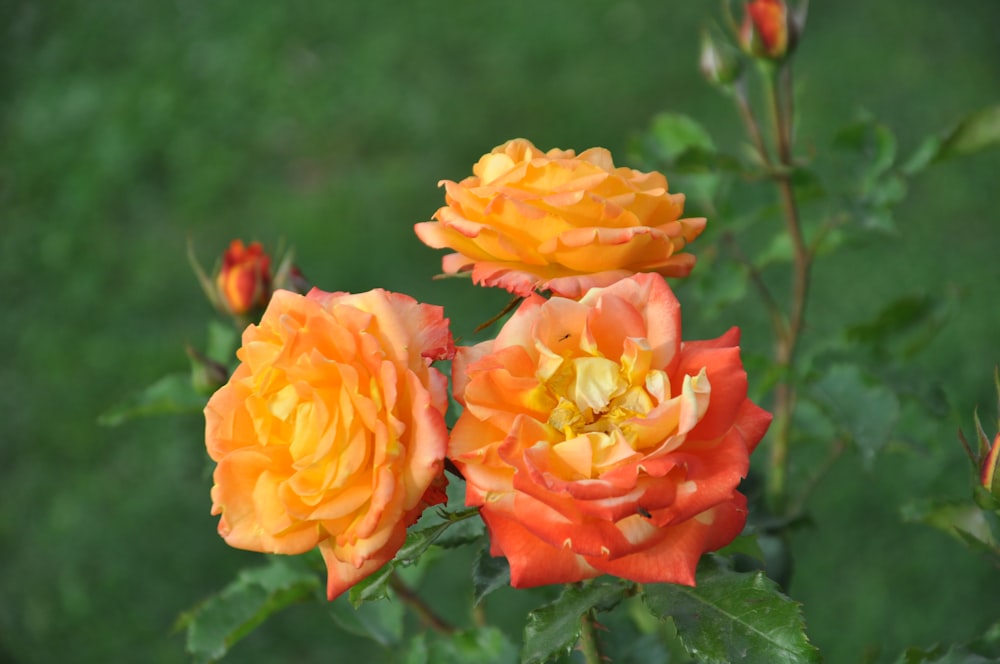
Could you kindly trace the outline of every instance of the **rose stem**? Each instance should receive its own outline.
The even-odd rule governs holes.
[[[581,618],[581,635],[579,641],[579,645],[580,649],[583,654],[586,664],[602,664],[602,659],[597,640],[594,627],[594,618],[591,611],[587,611]]]
[[[768,152],[758,123],[748,101],[745,80],[741,77],[733,86],[733,97],[735,101],[740,115],[753,144],[758,153],[763,164],[771,171],[771,160]]]
[[[424,624],[443,634],[453,634],[456,630],[452,625],[436,614],[432,608],[394,573],[390,576],[389,583],[390,587],[394,590],[398,597],[416,613]]]
[[[764,75],[768,88],[771,115],[774,123],[780,169],[772,175],[777,184],[785,215],[786,229],[792,241],[794,260],[792,280],[792,297],[787,334],[784,339],[779,339],[776,348],[776,361],[782,372],[782,377],[776,388],[775,407],[775,419],[776,431],[772,446],[767,487],[767,496],[772,510],[777,514],[783,514],[786,507],[788,455],[791,433],[791,424],[797,395],[792,371],[798,340],[803,327],[810,280],[812,255],[805,243],[792,183],[792,79],[790,63],[781,64],[779,72],[769,71]]]

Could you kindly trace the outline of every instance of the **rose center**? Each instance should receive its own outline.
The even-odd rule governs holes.
[[[583,357],[565,361],[560,368],[546,383],[550,391],[558,400],[558,405],[552,410],[547,423],[564,434],[567,440],[589,433],[596,433],[611,436],[621,435],[629,445],[634,445],[636,437],[630,430],[628,422],[637,417],[643,417],[657,404],[644,385],[632,384],[621,365],[605,358],[595,357]]]

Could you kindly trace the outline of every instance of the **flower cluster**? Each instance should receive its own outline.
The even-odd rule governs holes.
[[[749,400],[736,327],[713,341],[682,341],[680,306],[663,276],[687,276],[696,258],[680,251],[702,231],[705,219],[682,219],[684,196],[669,192],[663,175],[615,167],[607,150],[543,152],[520,138],[493,149],[474,166],[474,175],[460,182],[444,181],[446,203],[430,222],[416,224],[417,235],[429,246],[454,250],[442,260],[445,273],[469,272],[477,284],[501,287],[525,298],[492,340],[456,349],[442,309],[378,289],[360,294],[274,291],[259,322],[244,331],[237,370],[205,407],[207,448],[214,462],[213,513],[221,515],[218,532],[234,547],[289,555],[319,548],[328,568],[328,597],[334,597],[391,561],[423,509],[446,500],[444,466],[449,459],[465,484],[466,505],[478,507],[487,527],[491,553],[508,559],[515,588],[567,582],[608,574],[640,582],[692,583],[700,555],[726,545],[743,529],[747,503],[737,488],[772,417]],[[256,300],[263,262],[258,259],[219,275],[219,289],[241,302]],[[445,422],[448,379],[431,363],[452,358],[452,394],[463,410],[450,432]]]

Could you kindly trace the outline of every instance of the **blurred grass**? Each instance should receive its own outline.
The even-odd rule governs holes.
[[[469,330],[507,300],[455,281],[431,282],[441,256],[416,242],[410,225],[429,218],[442,199],[436,180],[463,178],[479,155],[511,136],[527,136],[543,148],[605,146],[617,154],[659,109],[691,113],[731,144],[740,136],[733,113],[696,73],[697,34],[710,6],[674,0],[609,3],[594,1],[489,4],[434,1],[346,3],[120,0],[89,3],[11,1],[0,6],[4,45],[0,53],[0,291],[4,313],[0,370],[0,554],[0,661],[182,661],[182,638],[168,633],[175,616],[223,584],[254,555],[230,550],[216,537],[199,418],[156,419],[109,430],[96,427],[95,415],[134,389],[185,365],[182,344],[200,342],[208,309],[184,260],[184,241],[191,235],[206,262],[233,236],[294,244],[306,276],[329,291],[383,287],[448,305],[456,330]],[[841,460],[811,504],[818,527],[796,535],[797,570],[791,593],[805,604],[811,634],[831,662],[857,661],[863,649],[878,644],[888,660],[905,645],[969,638],[996,616],[996,572],[938,533],[898,523],[898,504],[934,493],[962,495],[966,470],[953,434],[977,402],[989,409],[997,350],[998,217],[993,199],[1000,160],[995,152],[938,168],[921,177],[898,214],[904,233],[900,245],[853,250],[818,267],[817,299],[831,304],[810,310],[812,331],[869,318],[888,295],[940,290],[948,282],[967,291],[957,317],[920,362],[927,374],[945,383],[955,412],[923,437],[921,455],[891,454],[868,475],[853,456]],[[1000,5],[990,0],[844,2],[814,4],[799,58],[801,145],[818,149],[863,106],[898,130],[903,147],[1000,97]],[[246,641],[233,661],[327,661],[340,652],[367,658],[312,607],[297,607]],[[767,348],[749,304],[746,343]]]

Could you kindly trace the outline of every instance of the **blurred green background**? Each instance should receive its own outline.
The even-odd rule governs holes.
[[[410,230],[442,204],[437,180],[463,178],[480,155],[510,137],[525,136],[544,148],[605,146],[623,158],[629,139],[663,109],[692,114],[733,150],[741,132],[729,103],[701,80],[696,67],[698,31],[717,6],[678,0],[463,3],[434,0],[346,2],[146,0],[8,2],[0,4],[0,82],[0,291],[2,310],[0,377],[0,662],[183,662],[183,638],[169,632],[175,618],[259,557],[229,549],[215,533],[199,417],[157,418],[108,429],[96,425],[98,413],[166,372],[185,369],[184,342],[199,344],[211,314],[184,257],[188,236],[209,265],[232,237],[293,244],[306,277],[327,290],[392,289],[447,306],[458,331],[494,314],[507,298],[454,281],[431,282],[441,255],[420,245]],[[804,603],[811,636],[831,662],[853,662],[881,647],[881,661],[893,659],[905,645],[969,639],[1000,615],[998,573],[941,533],[899,522],[900,504],[931,495],[965,496],[968,466],[954,437],[977,403],[992,418],[992,370],[997,361],[998,214],[995,199],[1000,157],[996,151],[935,168],[919,178],[899,212],[901,243],[854,250],[818,266],[811,330],[866,319],[892,294],[941,291],[943,282],[966,290],[960,310],[920,362],[928,376],[946,385],[953,413],[927,430],[916,451],[889,454],[866,473],[855,455],[844,456],[810,503],[816,526],[796,533],[793,596]],[[1000,4],[993,0],[814,1],[797,62],[801,151],[823,151],[835,131],[864,107],[896,129],[904,149],[1000,97]],[[350,643],[315,605],[292,608],[239,647],[233,661],[329,661]],[[717,321],[694,332],[716,335],[732,324],[761,330],[766,320],[749,307],[748,320]]]

